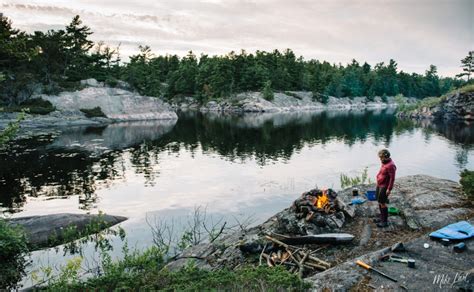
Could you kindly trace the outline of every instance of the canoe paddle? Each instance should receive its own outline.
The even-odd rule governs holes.
[[[394,278],[374,268],[363,262],[359,260],[355,262],[357,263],[356,264],[368,270],[371,270],[391,280],[395,282],[397,282],[398,281]]]

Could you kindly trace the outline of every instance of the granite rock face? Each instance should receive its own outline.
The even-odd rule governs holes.
[[[353,109],[380,108],[395,107],[396,103],[394,97],[388,97],[387,102],[383,102],[381,97],[375,97],[372,101],[364,97],[344,98],[328,97],[328,102],[324,104],[313,98],[313,93],[305,91],[290,91],[285,92],[278,92],[274,93],[274,99],[270,101],[264,99],[260,92],[246,92],[237,94],[221,101],[211,101],[201,106],[197,101],[190,97],[181,98],[174,103],[174,107],[184,110],[191,109],[198,109],[203,112],[231,112],[276,113],[280,112],[313,111],[332,109],[348,110]]]
[[[42,98],[51,102],[61,114],[70,117],[85,117],[79,109],[91,109],[99,106],[109,120],[116,122],[121,121],[156,120],[178,119],[176,113],[172,110],[170,106],[159,99],[154,97],[142,96],[137,93],[120,88],[112,88],[104,86],[94,80],[88,80],[83,84],[89,86],[81,90],[73,92],[63,92],[58,95],[53,96],[49,95],[41,95]]]

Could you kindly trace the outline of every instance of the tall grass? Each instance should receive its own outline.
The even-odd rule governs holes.
[[[340,177],[340,183],[342,188],[346,188],[362,184],[371,184],[372,180],[368,177],[368,167],[365,167],[361,174],[360,175],[352,176],[352,177],[345,174],[341,174]]]

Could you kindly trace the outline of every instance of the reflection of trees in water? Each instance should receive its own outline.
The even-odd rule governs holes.
[[[332,141],[340,141],[351,146],[358,141],[365,142],[370,136],[377,142],[389,143],[397,120],[392,115],[376,114],[369,112],[361,112],[356,114],[348,113],[332,113],[322,112],[310,114],[304,118],[305,123],[301,123],[301,115],[282,123],[275,124],[275,120],[270,119],[256,123],[250,120],[245,123],[246,117],[235,117],[209,118],[203,114],[185,115],[180,117],[172,132],[164,135],[162,139],[154,144],[158,151],[165,149],[172,152],[179,152],[181,146],[192,152],[200,146],[204,152],[214,152],[232,161],[237,160],[243,161],[250,157],[254,157],[262,165],[266,164],[269,160],[290,159],[294,152],[301,150],[305,144],[325,144]]]
[[[406,128],[422,128],[425,136],[425,140],[428,142],[432,135],[436,134],[446,138],[456,146],[455,163],[459,170],[464,169],[468,163],[469,152],[474,148],[474,125],[456,121],[443,121],[421,120],[414,121],[412,120],[404,120],[400,122],[406,124]]]
[[[79,203],[82,209],[88,209],[95,204],[96,198],[95,191],[98,181],[107,184],[123,175],[119,172],[120,168],[116,166],[116,162],[120,157],[120,153],[109,153],[101,157],[92,157],[87,153],[78,153],[56,150],[47,152],[44,147],[49,143],[37,143],[35,139],[27,141],[19,141],[16,147],[0,154],[0,204],[11,212],[18,211],[24,204],[27,196],[35,197],[40,196],[45,196],[53,198],[66,198],[73,195],[79,195]]]
[[[17,210],[23,206],[27,196],[45,196],[60,198],[78,195],[80,208],[88,210],[95,207],[98,198],[96,191],[98,185],[108,186],[116,180],[125,178],[126,161],[130,161],[135,173],[142,174],[146,185],[153,185],[159,173],[159,156],[164,153],[178,155],[184,150],[194,156],[198,150],[207,153],[215,153],[231,161],[244,161],[254,158],[260,166],[279,160],[289,160],[294,153],[299,151],[306,145],[325,145],[334,141],[351,145],[371,139],[378,144],[389,144],[393,136],[416,131],[417,127],[422,127],[428,139],[434,132],[453,141],[459,149],[456,157],[457,165],[461,168],[467,164],[468,153],[474,144],[474,128],[456,124],[417,123],[410,121],[397,120],[392,114],[363,111],[346,112],[297,113],[289,114],[266,114],[235,116],[204,115],[199,113],[182,115],[173,129],[171,124],[163,129],[157,124],[155,132],[152,124],[138,125],[115,125],[110,129],[91,130],[71,132],[53,141],[46,139],[33,139],[16,142],[15,147],[4,153],[0,153],[0,204],[8,209]],[[104,133],[112,137],[118,137],[114,141],[114,151],[101,150],[99,154],[92,155],[87,149],[94,149],[94,139],[103,138],[104,143],[112,143],[103,137]],[[78,148],[59,147],[64,143],[74,144],[75,140],[88,147]],[[125,152],[119,147],[131,147]],[[130,141],[135,141],[136,145],[130,145]]]

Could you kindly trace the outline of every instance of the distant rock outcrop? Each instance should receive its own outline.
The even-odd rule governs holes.
[[[407,112],[400,112],[399,116],[404,118],[423,119],[455,120],[474,121],[474,86],[471,85],[448,94],[440,98],[437,104],[423,105],[423,103],[415,109]]]
[[[80,109],[92,109],[99,107],[107,118],[96,118],[97,120],[114,122],[123,121],[154,120],[158,120],[177,119],[177,115],[168,104],[159,99],[154,97],[142,96],[138,93],[127,90],[128,87],[126,83],[120,83],[119,86],[113,88],[105,86],[104,84],[93,79],[81,81],[81,85],[86,86],[81,90],[70,92],[63,92],[58,95],[41,95],[40,97],[51,102],[59,112],[59,116],[63,116],[69,119],[85,119],[84,114]],[[58,116],[57,112],[52,116]]]
[[[175,108],[198,110],[205,112],[268,112],[272,113],[279,112],[307,111],[311,111],[331,109],[351,109],[356,108],[360,109],[367,108],[380,108],[393,107],[397,105],[393,97],[388,97],[385,103],[380,96],[369,100],[367,97],[339,98],[327,96],[327,102],[323,103],[313,96],[312,92],[302,91],[287,91],[274,93],[274,97],[271,101],[264,99],[262,93],[258,92],[246,92],[237,94],[221,101],[210,101],[203,105],[199,104],[196,100],[190,97],[184,97],[174,103]]]

